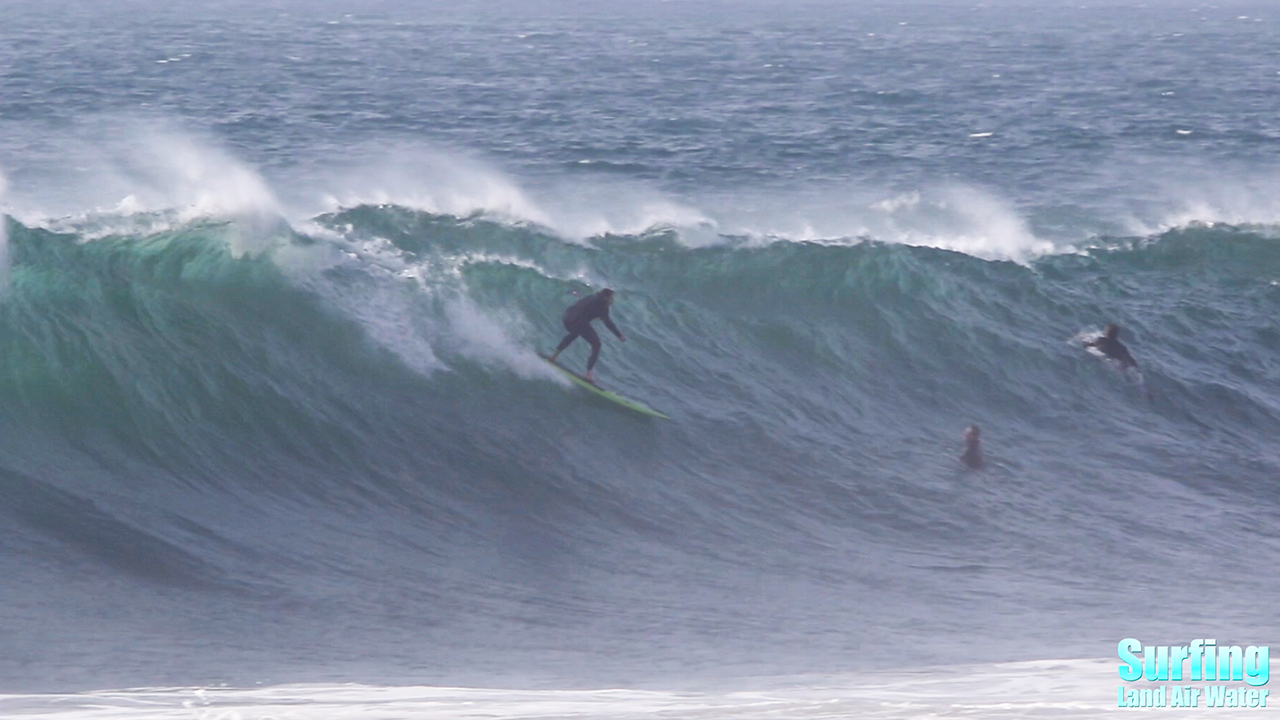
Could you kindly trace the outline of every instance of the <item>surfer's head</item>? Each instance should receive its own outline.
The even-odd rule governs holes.
[[[607,303],[611,305],[613,303],[615,294],[613,290],[608,288],[604,288],[606,289],[601,290],[599,294],[604,297]]]
[[[1104,335],[1110,339],[1118,339],[1120,332],[1120,327],[1115,324],[1108,324],[1104,329]]]
[[[972,424],[965,430],[965,438],[967,445],[972,446],[976,445],[980,440],[981,430],[976,424]]]
[[[985,463],[983,457],[980,436],[980,428],[975,424],[971,424],[965,431],[966,448],[964,452],[960,457],[961,462],[962,462],[972,469],[979,469],[983,467]]]

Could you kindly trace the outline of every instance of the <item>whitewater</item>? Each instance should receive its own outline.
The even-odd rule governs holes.
[[[1265,4],[693,2],[303,2],[165,4],[140,1],[93,5],[9,4],[0,35],[0,716],[44,718],[1099,717],[1117,714],[1117,676],[1117,642],[1274,646],[1280,539],[1280,326],[1280,14]],[[597,380],[672,417],[649,419],[582,393],[537,357],[560,341],[564,307],[608,286],[625,345],[606,332]],[[1081,346],[1108,323],[1119,324],[1141,372],[1123,373]],[[981,426],[988,466],[969,471],[958,460],[967,426]],[[1232,718],[1266,710],[1199,707],[1186,715]],[[563,358],[581,371],[588,349],[580,341]]]

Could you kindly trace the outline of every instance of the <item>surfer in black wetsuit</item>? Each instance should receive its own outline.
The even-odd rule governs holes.
[[[1119,341],[1120,327],[1114,324],[1109,324],[1105,327],[1103,336],[1096,339],[1084,342],[1084,346],[1097,348],[1104,356],[1118,362],[1122,370],[1132,367],[1136,368],[1137,364],[1127,348]]]
[[[960,457],[960,460],[971,469],[981,469],[985,464],[981,446],[981,434],[980,429],[975,423],[966,429],[965,436],[966,448],[964,452]]]
[[[613,323],[609,316],[609,308],[614,299],[614,292],[607,288],[581,299],[565,310],[562,318],[564,326],[569,334],[564,337],[550,358],[551,362],[555,363],[558,355],[580,336],[588,341],[592,348],[584,378],[593,383],[593,368],[598,358],[601,348],[601,340],[591,324],[592,320],[601,319],[605,325],[620,341],[625,342],[626,338]]]

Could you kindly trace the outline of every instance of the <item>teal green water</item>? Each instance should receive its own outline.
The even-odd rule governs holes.
[[[9,3],[0,30],[0,209],[4,213],[0,351],[0,691],[295,682],[563,687],[666,687],[956,663],[1111,656],[1121,637],[1172,646],[1196,637],[1267,645],[1277,552],[1280,308],[1275,152],[1280,142],[1276,15],[1271,6],[783,3],[385,3],[275,2],[190,5]],[[609,286],[619,293],[613,313],[628,343],[605,336],[598,381],[672,417],[658,422],[588,396],[536,357],[562,337],[561,312],[582,293]],[[1142,372],[1129,377],[1084,351],[1080,338],[1118,322]],[[989,467],[969,473],[957,460],[968,424],[981,425]],[[588,349],[579,342],[561,359],[581,371]]]

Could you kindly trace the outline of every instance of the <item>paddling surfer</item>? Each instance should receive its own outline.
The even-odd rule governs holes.
[[[971,424],[966,430],[964,437],[966,445],[966,449],[960,457],[961,462],[970,468],[975,470],[983,468],[985,463],[981,446],[981,432],[979,427],[975,424]]]
[[[568,332],[549,359],[555,363],[559,354],[579,337],[585,338],[592,348],[584,378],[589,382],[594,382],[593,371],[601,349],[601,340],[590,322],[599,319],[622,343],[627,340],[610,319],[609,309],[614,299],[614,291],[607,288],[581,299],[565,310],[562,319],[564,326]]]
[[[1119,341],[1120,327],[1115,324],[1109,324],[1105,327],[1103,336],[1084,342],[1085,347],[1094,347],[1106,357],[1116,361],[1119,365],[1121,370],[1125,370],[1130,367],[1137,368],[1137,364],[1127,348]]]

